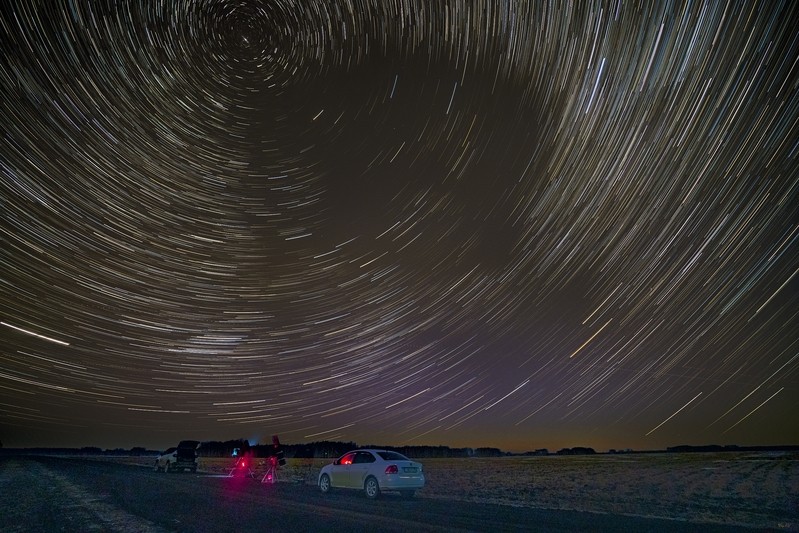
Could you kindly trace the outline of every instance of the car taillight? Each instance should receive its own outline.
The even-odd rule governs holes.
[[[397,465],[390,465],[386,468],[385,473],[386,474],[397,474],[399,470],[398,469]]]

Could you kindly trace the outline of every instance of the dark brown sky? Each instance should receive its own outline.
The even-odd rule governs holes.
[[[56,7],[13,3],[0,11],[1,83],[0,438],[5,446],[165,447],[183,438],[267,440],[273,433],[292,443],[329,439],[381,444],[439,444],[524,450],[573,446],[650,449],[681,444],[786,444],[799,442],[795,413],[799,407],[799,252],[799,97],[799,11],[794,3],[674,7],[671,3],[631,6],[448,1],[432,8],[428,1],[239,2],[209,1],[144,5],[88,2]]]

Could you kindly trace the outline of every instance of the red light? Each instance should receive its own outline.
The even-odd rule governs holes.
[[[385,473],[386,474],[396,474],[398,473],[398,469],[397,465],[390,465],[386,468]]]

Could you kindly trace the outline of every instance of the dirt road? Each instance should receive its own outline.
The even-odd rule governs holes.
[[[263,484],[256,478],[237,478],[208,474],[165,474],[134,466],[59,457],[32,457],[13,456],[0,458],[0,532],[94,531],[109,532],[315,531],[348,531],[412,532],[439,531],[697,531],[753,531],[749,529],[605,514],[529,509],[498,505],[433,500],[419,497],[409,501],[388,493],[376,501],[367,500],[361,493],[339,491],[324,496],[312,485],[291,483]]]

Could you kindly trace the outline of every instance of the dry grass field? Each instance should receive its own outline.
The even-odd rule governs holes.
[[[447,499],[548,509],[561,509],[658,517],[695,522],[732,524],[799,532],[799,455],[784,453],[723,453],[650,454],[482,458],[462,459],[422,459],[428,485],[417,493],[420,498]],[[279,481],[315,485],[319,469],[331,459],[289,459],[279,472]],[[200,458],[201,471],[226,475],[234,464],[232,459]],[[259,480],[265,467],[256,460],[254,471]],[[130,458],[132,462],[149,464],[150,459]]]

